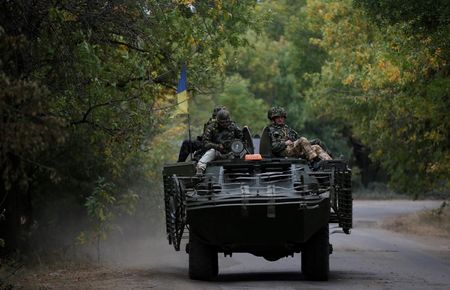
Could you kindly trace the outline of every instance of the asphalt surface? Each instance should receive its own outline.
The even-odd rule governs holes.
[[[354,201],[354,228],[350,235],[338,233],[332,234],[330,238],[334,251],[330,258],[330,279],[326,282],[316,282],[306,281],[300,271],[300,254],[273,262],[247,254],[235,254],[231,257],[219,257],[219,275],[217,281],[207,282],[188,280],[188,256],[182,251],[176,252],[167,245],[160,245],[160,255],[152,257],[152,264],[139,266],[134,273],[133,287],[155,289],[319,289],[450,289],[450,245],[425,237],[411,237],[383,230],[376,226],[383,220],[403,214],[439,206],[440,202],[436,201]]]

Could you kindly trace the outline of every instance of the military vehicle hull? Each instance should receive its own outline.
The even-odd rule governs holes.
[[[189,210],[187,222],[190,227],[190,233],[194,232],[206,243],[216,246],[218,251],[226,253],[239,252],[254,252],[255,248],[271,250],[275,248],[300,251],[302,243],[306,242],[312,235],[329,222],[330,206],[328,196],[313,202],[310,201],[307,207],[304,199],[292,199],[289,204],[282,204],[278,205],[269,199],[263,199],[255,203]]]
[[[217,253],[228,255],[240,252],[250,253],[272,261],[302,252],[302,271],[308,280],[328,280],[330,247],[328,224],[333,222],[339,225],[347,234],[352,226],[352,202],[350,186],[350,171],[344,161],[327,161],[314,168],[304,160],[271,158],[259,161],[229,160],[215,161],[210,163],[203,177],[196,177],[193,163],[187,163],[168,165],[164,168],[164,179],[167,229],[169,241],[179,250],[184,229],[188,229],[189,242],[186,248],[189,255],[189,274],[192,279],[210,280],[215,278],[218,273]]]

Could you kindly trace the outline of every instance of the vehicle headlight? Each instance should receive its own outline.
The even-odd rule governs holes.
[[[239,140],[236,140],[232,142],[231,147],[231,151],[235,154],[239,154],[244,150],[244,146],[243,142]]]

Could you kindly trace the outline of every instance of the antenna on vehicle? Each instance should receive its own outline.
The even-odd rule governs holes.
[[[190,115],[188,112],[187,116],[188,122],[188,132],[189,144],[189,148],[191,162],[193,159],[193,153],[191,133],[191,128]]]

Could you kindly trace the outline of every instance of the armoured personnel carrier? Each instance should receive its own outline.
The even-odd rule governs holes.
[[[307,280],[327,280],[329,273],[329,255],[333,252],[329,240],[329,224],[335,224],[335,228],[341,228],[344,233],[349,234],[352,227],[352,209],[351,172],[345,161],[339,160],[322,161],[317,164],[311,165],[305,160],[293,158],[273,158],[270,153],[270,143],[265,130],[260,139],[252,140],[249,136],[249,132],[244,130],[245,142],[235,141],[232,145],[234,158],[214,161],[209,164],[203,176],[196,176],[195,162],[184,162],[166,165],[163,170],[167,236],[170,244],[179,252],[182,237],[188,235],[186,250],[189,255],[189,275],[191,279],[212,280],[218,275],[218,254],[248,253],[263,257],[269,262],[301,252],[301,271]],[[254,150],[253,143],[259,143],[259,150]]]

